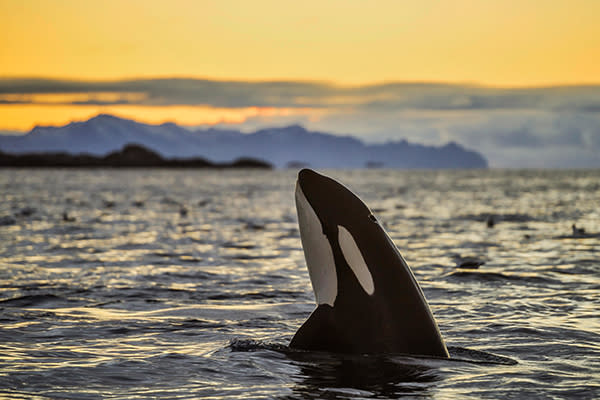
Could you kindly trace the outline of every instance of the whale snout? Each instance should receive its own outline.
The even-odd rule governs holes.
[[[312,170],[307,168],[304,168],[298,172],[298,176],[297,181],[301,186],[310,185],[314,183],[315,183],[323,178],[323,176]]]

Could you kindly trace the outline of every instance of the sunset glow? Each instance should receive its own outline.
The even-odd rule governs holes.
[[[76,106],[57,104],[32,104],[28,105],[9,105],[0,107],[0,119],[3,125],[3,129],[19,131],[29,130],[36,126],[64,125],[72,121],[85,120],[99,114],[110,114],[124,118],[134,119],[140,122],[151,124],[159,124],[167,122],[176,122],[183,126],[213,125],[221,123],[232,124],[239,124],[252,117],[261,117],[267,119],[271,117],[299,115],[312,115],[312,118],[317,118],[322,111],[303,108],[295,108],[251,107],[235,109],[194,106],[176,106],[160,107],[129,105],[91,106]]]
[[[512,164],[507,155],[520,159],[530,151],[528,146],[547,144],[549,159],[566,152],[556,147],[568,142],[574,149],[570,160],[594,159],[599,120],[596,116],[600,79],[600,2],[596,0],[518,0],[377,1],[341,0],[282,3],[278,1],[108,0],[100,2],[72,0],[0,0],[0,133],[25,132],[37,125],[62,125],[103,113],[155,124],[169,121],[188,126],[211,125],[248,129],[287,124],[302,124],[308,128],[381,140],[406,138],[420,143],[441,144],[454,140],[499,157],[496,165]]]
[[[492,85],[515,86],[570,84],[600,82],[600,28],[598,22],[600,3],[594,0],[502,1],[382,1],[375,4],[361,1],[311,1],[289,4],[269,0],[245,1],[133,0],[127,1],[109,0],[101,2],[25,0],[15,1],[2,0],[0,4],[1,76],[42,76],[66,78],[99,79],[168,76],[191,76],[212,78],[261,80],[286,79],[326,80],[349,84],[383,81],[427,81],[474,82]]]

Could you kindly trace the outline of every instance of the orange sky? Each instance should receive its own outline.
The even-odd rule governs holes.
[[[493,86],[528,86],[600,83],[600,0],[501,0],[355,1],[351,0],[286,2],[277,1],[105,0],[100,2],[71,0],[0,0],[0,77],[42,77],[93,80],[108,80],[126,78],[183,76],[215,79],[258,80],[316,80],[348,85],[395,81],[471,82]],[[60,123],[107,111],[95,106],[21,105],[0,105],[0,129],[29,129],[36,123]],[[173,120],[184,123],[214,122],[223,119],[241,119],[257,110],[155,108],[146,110],[114,106],[110,111],[124,116]]]

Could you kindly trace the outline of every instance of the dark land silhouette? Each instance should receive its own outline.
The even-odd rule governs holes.
[[[232,162],[218,163],[212,162],[202,158],[165,158],[155,152],[137,144],[129,144],[119,151],[112,152],[104,156],[97,156],[89,154],[70,154],[65,152],[49,153],[39,153],[9,154],[0,152],[0,167],[46,167],[69,168],[93,168],[108,167],[117,168],[121,167],[128,168],[149,168],[153,167],[162,168],[254,168],[271,169],[272,165],[264,161],[251,158],[240,158]]]

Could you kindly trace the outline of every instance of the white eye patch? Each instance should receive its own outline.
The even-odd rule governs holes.
[[[352,270],[359,282],[365,292],[371,296],[374,292],[374,284],[372,276],[359,248],[350,232],[342,226],[338,225],[338,241],[345,260]]]

